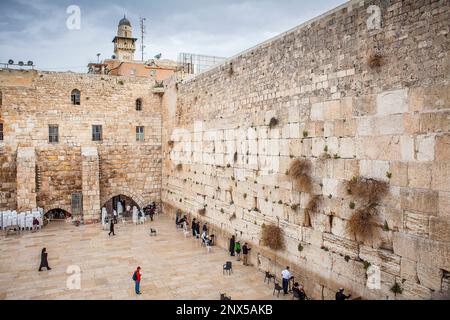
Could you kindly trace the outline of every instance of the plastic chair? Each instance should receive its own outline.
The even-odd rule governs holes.
[[[227,260],[226,264],[223,265],[223,273],[224,275],[227,270],[228,272],[228,274],[231,275],[232,271],[233,273],[232,268],[232,262],[228,261]]]
[[[277,292],[277,297],[279,297],[280,293],[283,289],[282,286],[278,285],[280,284],[276,282],[274,284],[274,288],[273,295],[275,295],[276,290]]]

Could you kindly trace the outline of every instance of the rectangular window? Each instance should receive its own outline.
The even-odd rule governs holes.
[[[131,69],[130,71],[130,75],[135,76],[136,74],[136,69]]]
[[[92,128],[92,140],[95,141],[102,141],[102,126],[100,125],[93,125]]]
[[[139,126],[137,127],[136,128],[136,141],[140,142],[144,141],[144,128],[143,126]]]
[[[4,140],[3,129],[3,123],[0,123],[0,141],[3,141]]]
[[[59,141],[59,129],[58,125],[49,125],[49,143],[58,143]]]

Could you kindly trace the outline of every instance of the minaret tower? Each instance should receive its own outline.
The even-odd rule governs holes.
[[[132,37],[132,29],[130,21],[125,16],[119,23],[117,35],[113,40],[114,46],[114,52],[117,60],[122,61],[134,61],[134,55],[136,48],[135,44],[137,39]]]

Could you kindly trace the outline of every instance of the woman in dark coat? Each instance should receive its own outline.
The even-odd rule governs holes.
[[[40,264],[39,271],[42,271],[42,268],[46,268],[47,270],[51,270],[51,269],[48,264],[48,253],[46,252],[46,248],[43,248],[41,254],[41,260]]]
[[[229,251],[231,256],[235,256],[235,236],[233,235],[230,240],[229,247]]]

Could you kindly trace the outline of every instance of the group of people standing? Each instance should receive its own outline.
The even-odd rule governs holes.
[[[244,266],[248,266],[248,256],[250,252],[251,248],[249,246],[247,242],[246,241],[242,247],[240,241],[236,241],[236,237],[233,235],[230,240],[229,244],[229,248],[230,256],[235,257],[233,256],[237,256],[237,261],[241,261],[241,253],[242,251],[243,260],[243,264]]]
[[[179,210],[176,215],[176,220],[175,220],[177,228],[182,228],[187,235],[189,232],[189,226],[191,227],[192,236],[197,239],[201,239],[203,243],[207,246],[214,246],[214,235],[208,235],[208,225],[206,221],[201,227],[201,222],[194,218],[190,225],[187,217],[185,214],[182,218]]]

